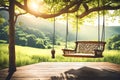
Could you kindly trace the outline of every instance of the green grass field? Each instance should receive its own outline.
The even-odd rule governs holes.
[[[21,66],[31,64],[42,62],[111,62],[116,64],[120,64],[120,51],[118,50],[110,50],[112,51],[106,50],[104,52],[104,57],[102,58],[79,58],[63,57],[62,54],[63,54],[61,49],[65,47],[60,46],[56,46],[55,48],[56,52],[56,58],[54,59],[51,58],[51,49],[45,49],[33,48],[29,47],[17,46],[16,44],[16,64],[17,66]],[[8,44],[0,44],[0,69],[7,68],[8,66],[9,59],[7,58],[9,57],[8,54]]]

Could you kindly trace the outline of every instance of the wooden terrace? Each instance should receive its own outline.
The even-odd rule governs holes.
[[[6,69],[0,70],[0,80],[120,80],[120,65],[115,64],[107,62],[42,62],[40,63],[35,64],[19,67],[17,67],[17,71],[13,73],[8,73],[8,69]]]

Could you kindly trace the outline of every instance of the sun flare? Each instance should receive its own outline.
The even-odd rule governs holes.
[[[31,4],[31,9],[34,10],[38,10],[39,8],[39,6],[34,2],[32,3]]]
[[[43,10],[43,2],[44,4],[43,0],[28,0],[28,7],[31,11],[38,12],[44,11]]]

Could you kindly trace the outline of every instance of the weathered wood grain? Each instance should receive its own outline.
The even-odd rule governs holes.
[[[0,80],[7,80],[5,79],[10,80],[120,80],[120,65],[115,64],[107,62],[40,62],[42,63],[35,64],[19,67],[17,67],[17,71],[12,74],[14,75],[10,76],[7,75],[9,75],[8,70],[9,69],[6,69],[0,70]],[[11,79],[8,78],[12,77],[11,78]]]

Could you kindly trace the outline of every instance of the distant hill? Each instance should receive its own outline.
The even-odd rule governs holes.
[[[52,36],[53,30],[53,22],[48,21],[50,20],[45,19],[37,18],[33,16],[28,16],[22,15],[21,17],[20,15],[17,21],[16,25],[20,24],[19,28],[20,27],[24,27],[22,28],[26,27],[32,30],[36,30],[36,34],[38,30],[43,32],[45,33],[50,32]],[[90,25],[84,25],[86,26],[81,26],[80,29],[78,36],[78,40],[97,40],[98,36],[97,33],[98,33],[97,29],[98,31],[97,27],[94,27]],[[65,40],[66,34],[66,24],[64,24],[58,20],[56,22],[56,31],[55,33],[64,40]],[[110,38],[112,36],[118,34],[120,34],[120,26],[108,26],[104,29],[106,30],[105,32],[106,36],[106,40]],[[74,30],[73,32],[73,27],[69,25],[69,31],[68,40],[71,41],[75,41],[76,32]],[[4,11],[2,11],[1,13],[0,11],[0,15],[1,15],[6,19],[8,20],[8,13]]]
[[[48,20],[36,18],[37,17],[26,17],[20,16],[22,17],[19,17],[18,23],[20,20],[23,24],[23,25],[32,29],[40,30],[46,32],[51,32],[52,34],[53,30],[53,22],[48,21]],[[93,26],[89,25],[85,25],[87,26],[81,26],[78,34],[78,40],[97,40],[98,38],[98,27]],[[120,34],[120,26],[107,26],[105,29],[105,34],[106,40],[110,38],[112,36],[118,34]],[[64,39],[65,39],[66,35],[66,24],[62,24],[58,21],[56,21],[56,29],[55,27],[56,31],[56,35],[57,34]],[[68,40],[71,40],[69,41],[73,40],[73,41],[75,40],[76,32],[74,31],[72,26],[69,26]],[[32,18],[33,20],[30,19]]]
[[[20,24],[24,27],[26,27],[30,29],[37,30],[35,31],[39,30],[45,33],[49,32],[52,33],[53,33],[53,26],[54,28],[53,24],[54,26],[53,22],[52,22],[47,19],[35,18],[37,17],[31,16],[19,16],[17,23],[22,23]],[[63,39],[65,39],[66,35],[66,24],[63,24],[58,21],[54,22],[56,23],[55,26],[55,34],[59,36]],[[67,36],[70,38],[67,40],[71,39],[69,40],[74,40],[73,36],[74,37],[75,36],[75,32],[73,32],[72,26],[69,26],[69,34],[71,35]],[[71,37],[72,35],[72,39]]]
[[[40,30],[45,32],[49,32],[53,33],[53,22],[47,21],[49,20],[41,19],[35,17],[31,18],[34,20],[29,19],[30,17],[21,16],[18,21],[22,21],[22,22],[26,28],[27,27],[28,27],[32,29]],[[98,27],[88,26],[89,25],[81,27],[80,28],[78,35],[78,40],[97,40],[98,36]],[[105,29],[105,34],[106,40],[110,38],[112,36],[118,34],[120,34],[120,26],[107,26]],[[65,39],[66,35],[66,24],[62,24],[58,21],[56,21],[56,29],[55,27],[56,31],[56,35],[57,34],[64,39]],[[69,26],[68,40],[75,40],[76,33],[77,32],[73,31],[73,27],[71,26]],[[30,20],[30,24],[29,22]]]
[[[97,27],[89,27],[88,25],[87,27],[82,27],[80,28],[79,37],[80,40],[97,40],[98,39],[98,28]],[[107,40],[107,39],[109,39],[110,37],[114,35],[120,34],[120,26],[107,26],[105,27],[105,39]],[[100,34],[102,34],[101,32]],[[101,35],[100,36],[101,37]],[[101,31],[102,32],[102,31]]]

